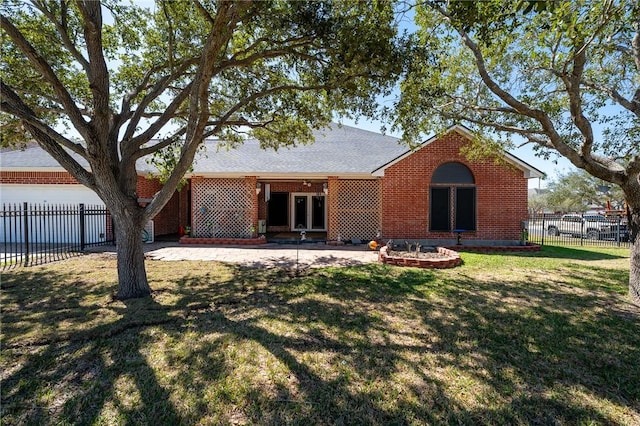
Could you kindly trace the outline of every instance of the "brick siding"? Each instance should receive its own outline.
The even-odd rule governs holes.
[[[0,171],[0,183],[5,184],[78,184],[77,180],[71,176],[68,172],[29,172],[7,171]]]
[[[508,164],[494,162],[490,159],[471,162],[460,153],[460,149],[469,142],[466,137],[456,132],[450,132],[395,164],[387,168],[383,180],[383,238],[410,239],[450,239],[454,237],[451,232],[429,232],[429,202],[432,173],[443,163],[454,161],[464,164],[472,171],[475,180],[476,194],[476,231],[464,234],[464,239],[485,240],[519,240],[521,231],[521,222],[527,218],[527,193],[528,183],[522,171]]]

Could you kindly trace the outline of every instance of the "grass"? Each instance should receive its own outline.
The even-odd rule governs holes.
[[[250,269],[208,262],[148,262],[147,268],[155,293],[151,299],[122,302],[112,300],[116,277],[114,258],[93,255],[38,267],[19,269],[2,274],[2,352],[0,358],[2,424],[461,424],[559,424],[563,425],[640,424],[640,308],[627,299],[629,250],[597,248],[568,249],[553,247],[534,254],[462,254],[464,265],[456,269],[435,271],[377,265],[309,270],[297,274],[281,269]]]

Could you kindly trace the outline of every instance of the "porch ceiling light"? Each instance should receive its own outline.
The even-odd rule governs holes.
[[[262,184],[259,182],[257,182],[256,187],[256,195],[260,194],[260,193],[262,189]]]
[[[328,185],[325,181],[325,183],[323,183],[323,192],[326,196],[328,193]]]

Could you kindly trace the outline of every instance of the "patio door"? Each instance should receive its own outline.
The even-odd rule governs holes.
[[[301,231],[299,230],[312,231],[326,231],[326,196],[323,194],[293,193],[291,206],[292,230]]]

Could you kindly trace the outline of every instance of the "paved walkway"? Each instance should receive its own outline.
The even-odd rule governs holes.
[[[170,261],[193,260],[226,262],[240,264],[252,267],[293,267],[297,265],[301,267],[348,266],[367,264],[377,261],[377,253],[368,249],[366,245],[337,247],[324,244],[304,244],[300,245],[276,244],[266,244],[255,246],[216,246],[182,245],[171,242],[166,243],[158,242],[145,245],[145,251],[147,258],[155,260]],[[114,252],[114,246],[93,247],[92,252]]]

